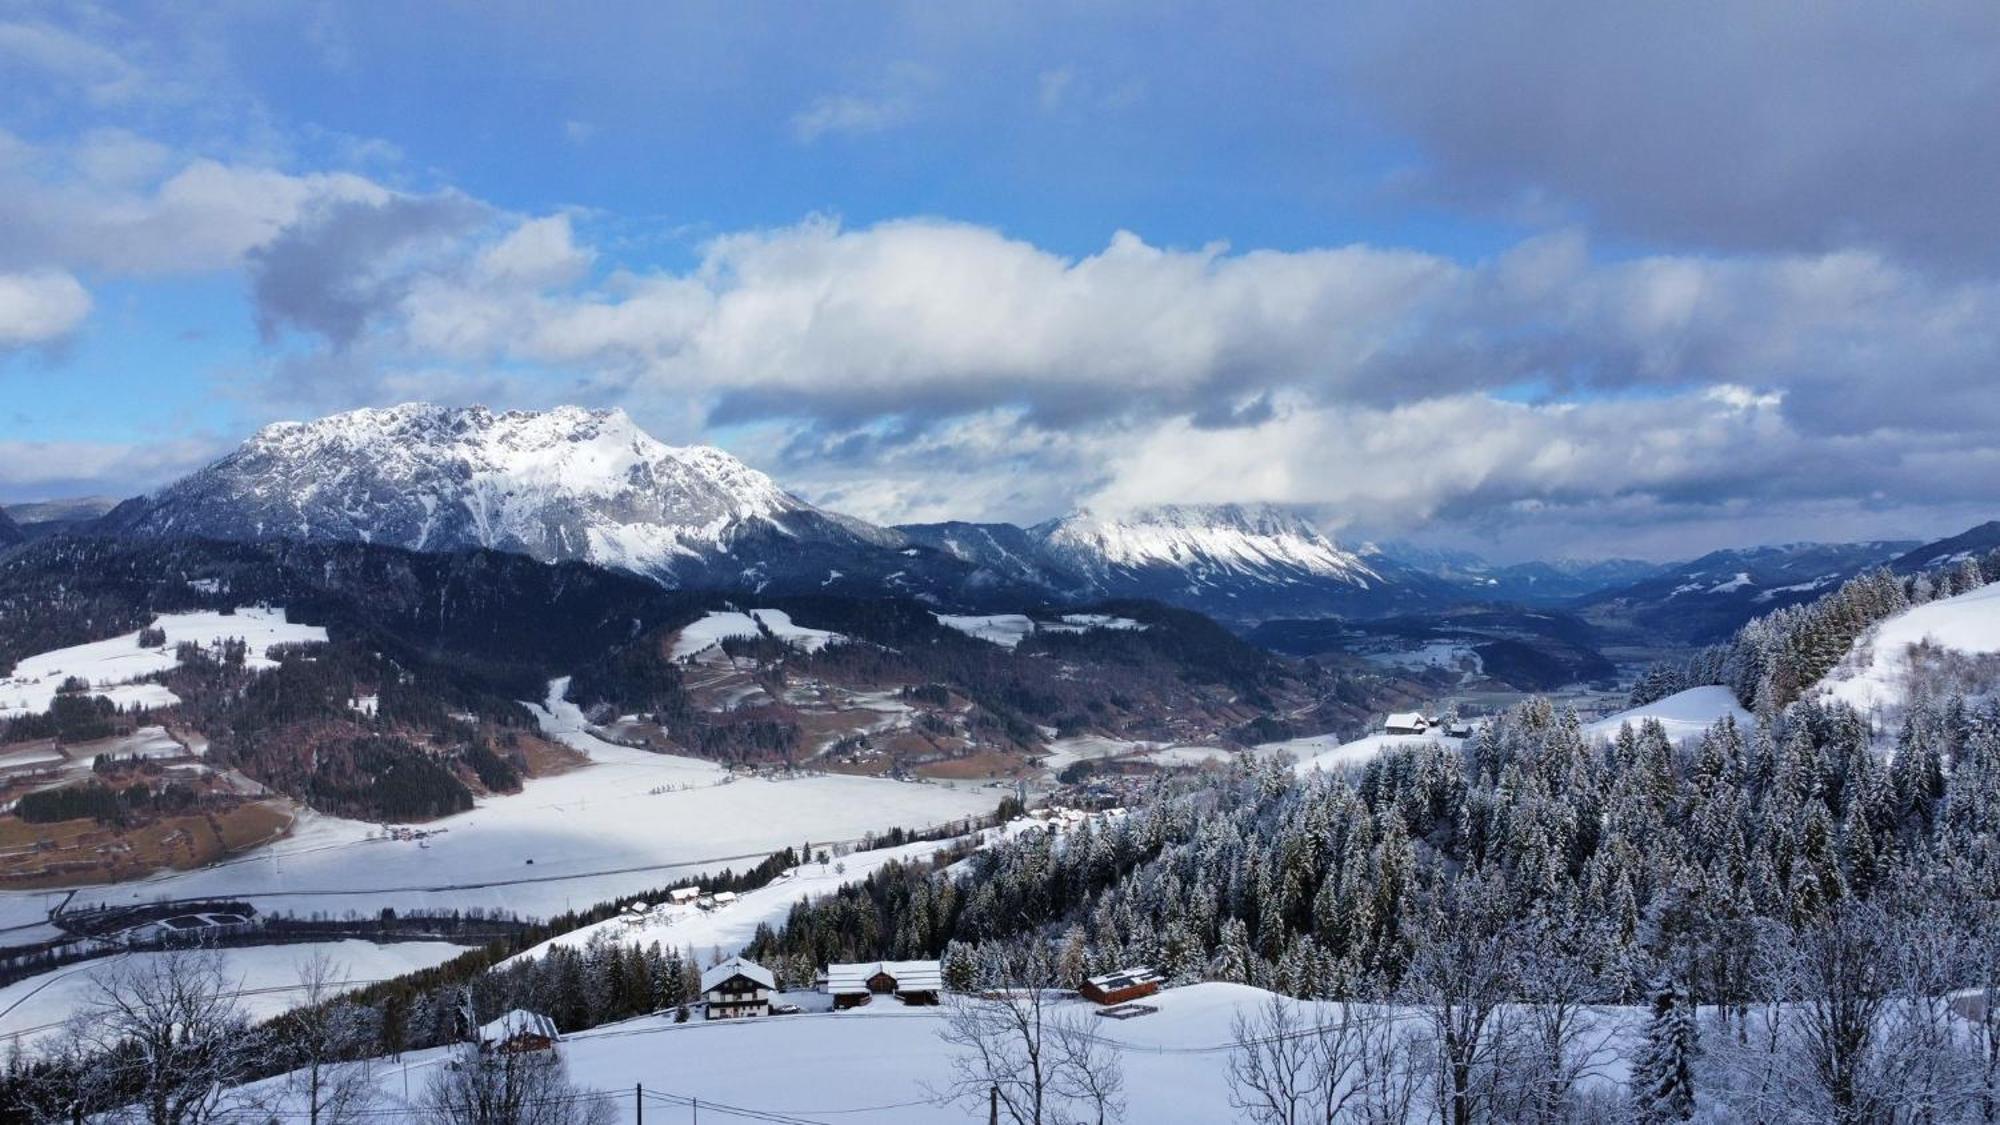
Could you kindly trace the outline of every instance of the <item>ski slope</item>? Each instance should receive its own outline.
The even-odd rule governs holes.
[[[227,639],[240,638],[247,644],[246,666],[256,670],[276,666],[265,654],[272,645],[327,641],[324,628],[290,623],[283,608],[246,607],[229,614],[210,612],[160,615],[151,625],[165,631],[165,644],[144,649],[138,645],[139,632],[42,653],[22,659],[8,676],[0,677],[0,719],[47,712],[59,686],[70,677],[80,677],[121,707],[164,707],[180,702],[164,685],[137,681],[179,666],[176,647],[184,642],[212,648]]]
[[[1587,736],[1594,739],[1614,739],[1622,726],[1629,723],[1636,729],[1646,719],[1658,720],[1671,741],[1678,742],[1699,737],[1724,718],[1733,718],[1739,726],[1748,729],[1754,724],[1754,717],[1738,703],[1733,693],[1726,687],[1710,685],[1685,690],[1645,705],[1622,711],[1587,725],[1584,729]]]
[[[391,840],[376,825],[306,812],[290,838],[200,870],[162,873],[142,881],[80,890],[73,906],[207,896],[243,897],[261,910],[374,914],[387,905],[400,910],[483,907],[538,917],[642,892],[703,872],[747,867],[789,844],[844,842],[893,827],[920,828],[991,812],[998,798],[991,789],[835,775],[771,779],[734,776],[708,761],[618,747],[589,734],[580,711],[562,697],[568,681],[557,680],[537,713],[546,734],[585,753],[591,763],[564,774],[528,781],[522,793],[484,798],[472,810],[425,824],[426,839]],[[58,893],[20,891],[0,894],[0,927],[40,922]]]
[[[1914,607],[1883,621],[1859,638],[1850,653],[1815,689],[1821,696],[1846,703],[1864,712],[1899,707],[1907,697],[1912,671],[1910,649],[1920,643],[1966,655],[2000,654],[2000,583]]]

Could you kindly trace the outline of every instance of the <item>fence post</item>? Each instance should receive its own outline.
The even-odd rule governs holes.
[[[635,1125],[643,1125],[643,1083],[635,1083]]]

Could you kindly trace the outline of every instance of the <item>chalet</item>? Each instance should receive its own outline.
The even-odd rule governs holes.
[[[1384,730],[1388,735],[1420,735],[1426,733],[1432,724],[1420,712],[1391,713],[1385,721]]]
[[[1090,978],[1078,989],[1079,995],[1096,1003],[1104,1005],[1122,1004],[1158,992],[1165,978],[1152,967],[1143,965],[1124,968],[1114,972]]]
[[[1473,723],[1463,720],[1453,720],[1446,727],[1447,736],[1453,738],[1469,738],[1476,732]]]
[[[725,907],[733,904],[739,899],[735,892],[726,892],[718,892],[712,896],[712,903],[715,908]]]
[[[492,1053],[511,1054],[549,1050],[561,1039],[554,1022],[549,1016],[523,1009],[513,1009],[478,1029],[477,1039],[481,1049]]]
[[[683,887],[673,889],[668,892],[668,899],[671,904],[684,906],[694,903],[701,895],[701,887]]]
[[[772,971],[737,955],[707,970],[701,976],[701,990],[707,1020],[770,1015],[770,995],[777,989]]]
[[[875,995],[892,995],[906,1005],[935,1005],[943,989],[941,962],[930,961],[889,961],[828,965],[820,979],[820,989],[833,997],[835,1009],[846,1009],[868,1004]]]

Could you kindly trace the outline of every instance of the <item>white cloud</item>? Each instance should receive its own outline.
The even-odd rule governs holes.
[[[90,295],[76,279],[65,273],[46,271],[27,274],[0,274],[0,349],[51,342],[66,336],[76,329],[93,308]]]
[[[872,90],[828,93],[817,97],[790,118],[792,134],[800,142],[809,143],[829,135],[859,135],[883,132],[908,124],[920,117],[937,81],[927,67],[905,62],[892,65]]]

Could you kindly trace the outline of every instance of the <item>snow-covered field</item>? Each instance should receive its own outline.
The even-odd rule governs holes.
[[[1093,629],[1142,630],[1147,626],[1133,619],[1099,614],[1066,614],[1058,621],[1037,621],[1020,614],[974,615],[934,614],[940,624],[979,639],[1010,649],[1017,647],[1024,639],[1038,632],[1075,633]]]
[[[984,1098],[969,1104],[939,1104],[934,1093],[950,1086],[952,1052],[939,1038],[944,1016],[938,1008],[906,1008],[880,1002],[850,1012],[678,1024],[669,1017],[649,1017],[566,1036],[559,1048],[576,1083],[610,1093],[620,1122],[635,1121],[635,1086],[674,1100],[647,1104],[647,1121],[687,1121],[689,1097],[702,1102],[701,1120],[737,1120],[739,1110],[794,1119],[911,1125],[988,1120]],[[1230,1025],[1238,1012],[1254,1014],[1270,994],[1241,984],[1207,983],[1164,991],[1143,1001],[1158,1011],[1125,1021],[1096,1017],[1092,1004],[1064,1001],[1056,1010],[1074,1012],[1116,1055],[1124,1074],[1125,1121],[1150,1125],[1198,1125],[1239,1119],[1230,1105],[1227,1069],[1232,1047]],[[382,1064],[375,1070],[383,1112],[405,1109],[405,1085],[415,1101],[447,1053],[434,1050],[407,1054],[404,1063]],[[1612,1039],[1628,1033],[1636,1012],[1614,1009],[1591,1013]],[[1623,1082],[1625,1067],[1606,1050],[1586,1084]],[[1336,1006],[1297,1001],[1314,1021],[1333,1019]]]
[[[1295,771],[1303,776],[1319,768],[1330,772],[1373,759],[1388,749],[1436,744],[1452,747],[1460,746],[1463,740],[1437,735],[1398,735],[1376,734],[1345,742],[1330,734],[1306,737],[1258,745],[1259,752],[1276,752],[1295,758]]]
[[[704,912],[693,905],[650,904],[646,914],[620,916],[558,936],[518,955],[515,960],[536,958],[555,946],[583,949],[598,933],[621,944],[644,946],[657,942],[667,948],[691,949],[704,960],[713,949],[727,955],[739,952],[751,939],[760,923],[780,930],[792,906],[802,899],[815,899],[834,892],[845,884],[859,882],[891,861],[909,862],[928,858],[943,845],[929,842],[829,856],[828,864],[806,863],[762,888],[743,893],[733,903]]]
[[[785,611],[770,609],[755,609],[747,611],[713,611],[682,629],[675,641],[672,653],[674,659],[679,660],[718,648],[725,639],[755,638],[766,632],[792,646],[807,652],[815,652],[829,644],[845,640],[842,634],[795,625]]]
[[[1920,605],[1883,621],[1860,638],[1845,660],[1820,682],[1817,692],[1865,711],[1897,706],[1904,700],[1911,671],[1909,648],[1921,643],[1967,655],[2000,653],[2000,583]]]
[[[1584,730],[1587,736],[1597,739],[1614,739],[1622,725],[1629,723],[1635,727],[1648,718],[1659,721],[1669,738],[1676,742],[1698,737],[1726,717],[1732,718],[1747,731],[1754,723],[1754,717],[1739,704],[1728,688],[1711,685],[1689,689],[1639,707],[1622,711],[1587,725]]]
[[[997,798],[990,789],[833,775],[777,780],[739,779],[710,762],[625,748],[592,737],[578,708],[560,698],[567,682],[559,679],[539,712],[546,734],[587,754],[592,764],[561,775],[529,781],[521,794],[485,798],[472,810],[427,824],[425,840],[389,840],[375,824],[305,813],[292,836],[246,855],[198,870],[164,873],[139,882],[82,889],[74,903],[129,903],[163,897],[234,896],[267,910],[375,913],[387,905],[399,909],[484,907],[540,916],[642,892],[694,873],[746,866],[785,846],[850,840],[895,826],[919,828],[992,811]],[[53,896],[46,892],[0,893],[0,927],[40,922]]]
[[[375,943],[362,940],[337,941],[223,949],[214,954],[222,960],[223,973],[245,1011],[258,1020],[281,1014],[299,1002],[298,968],[317,953],[325,953],[338,971],[337,979],[355,987],[441,964],[466,952],[469,947],[442,942]],[[92,1001],[98,981],[127,962],[142,962],[167,955],[153,952],[136,952],[65,967],[0,988],[0,1040],[18,1040],[25,1046],[60,1032],[63,1021]]]
[[[248,647],[246,666],[259,669],[273,666],[264,654],[271,645],[327,641],[324,628],[289,623],[283,608],[245,607],[230,615],[214,612],[161,615],[152,624],[166,632],[163,646],[141,649],[138,632],[31,656],[20,660],[10,675],[0,679],[0,719],[47,711],[59,686],[69,677],[81,677],[122,707],[165,707],[180,702],[163,686],[136,680],[177,667],[176,646],[187,641],[209,648],[231,638],[242,638]]]

